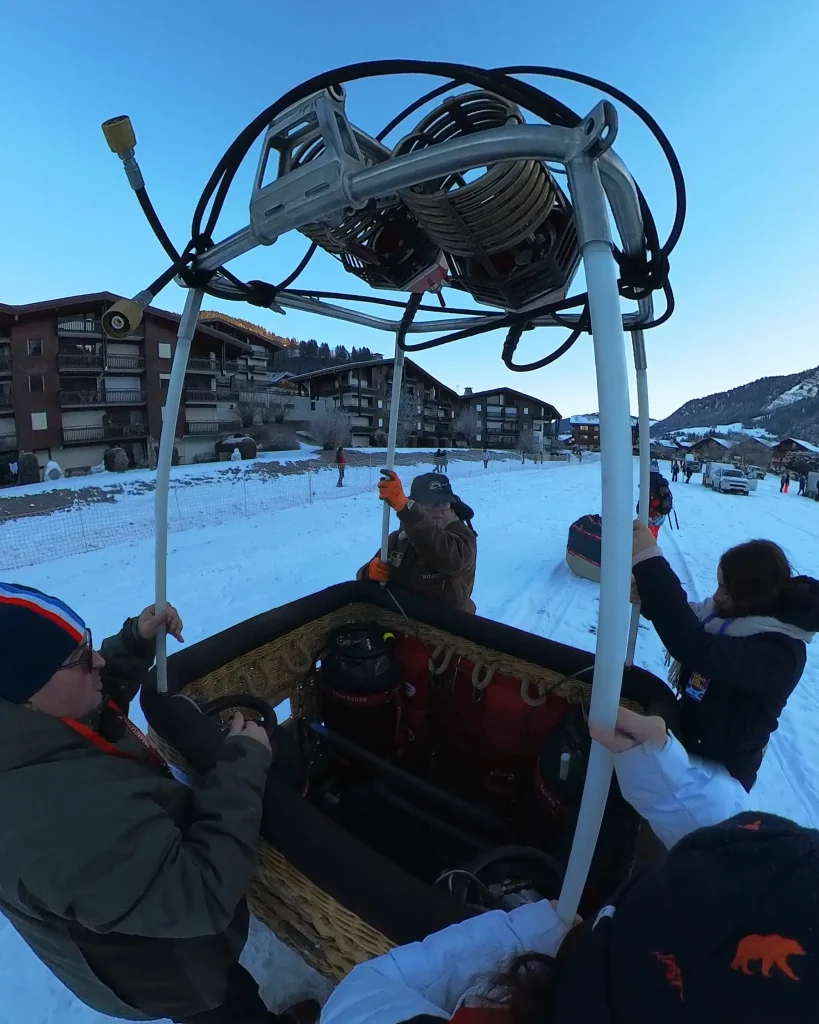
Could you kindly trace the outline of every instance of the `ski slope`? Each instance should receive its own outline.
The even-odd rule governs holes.
[[[186,642],[194,643],[245,618],[351,577],[377,551],[382,510],[374,495],[364,494],[301,506],[209,527],[170,535],[169,595],[184,616]],[[577,647],[594,650],[598,604],[598,586],[572,576],[564,561],[568,526],[582,514],[599,511],[600,466],[586,461],[582,465],[550,464],[482,477],[479,473],[454,481],[463,499],[476,510],[479,555],[474,596],[480,614]],[[767,537],[783,545],[797,571],[819,576],[819,504],[794,494],[780,495],[776,478],[769,476],[750,497],[721,496],[701,486],[696,475],[690,485],[672,484],[680,531],[662,528],[660,543],[693,599],[713,592],[718,558],[727,547],[754,537]],[[59,595],[82,613],[99,638],[117,630],[125,618],[153,600],[152,543],[144,539],[129,546],[111,547],[13,572],[12,579]],[[819,642],[809,649],[807,669],[770,743],[755,792],[757,806],[819,828]],[[100,1024],[108,1019],[83,1007],[58,984],[0,916],[0,1024]],[[258,925],[244,954],[273,1009],[311,993],[326,995],[327,985]],[[640,626],[636,662],[665,677],[663,647],[647,623]]]

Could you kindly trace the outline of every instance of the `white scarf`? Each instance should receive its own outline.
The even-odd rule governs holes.
[[[715,611],[712,597],[700,602],[689,602],[690,607],[709,634],[737,637],[744,637],[766,633],[777,633],[810,644],[816,634],[769,616],[749,616],[727,619],[718,617]],[[673,688],[678,688],[681,665],[666,652],[666,664],[671,665],[667,676]]]

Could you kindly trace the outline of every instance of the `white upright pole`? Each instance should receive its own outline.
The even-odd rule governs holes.
[[[631,333],[636,375],[638,411],[639,437],[639,520],[646,525],[649,517],[651,449],[650,444],[650,417],[646,354],[643,330],[636,330]],[[626,666],[633,665],[640,619],[640,604],[632,604],[631,609],[631,617],[626,658]]]
[[[600,602],[595,663],[589,719],[592,724],[613,728],[617,714],[628,635],[632,536],[633,469],[628,382],[620,302],[605,198],[596,165],[585,158],[570,163],[567,168],[582,249],[593,337],[599,408],[602,488],[602,536]],[[609,751],[593,741],[577,827],[558,906],[558,915],[568,928],[572,924],[583,891],[599,833],[614,765]]]
[[[156,475],[155,518],[155,604],[157,613],[165,608],[167,601],[167,549],[169,481],[178,414],[190,348],[204,294],[201,289],[191,289],[188,293],[179,327],[171,374],[165,402]],[[167,691],[166,631],[163,625],[156,637],[156,676],[158,692],[163,693]]]
[[[395,465],[395,451],[397,440],[397,435],[405,353],[402,347],[396,342],[391,392],[387,455],[385,465],[386,469],[393,470]],[[385,500],[382,515],[381,561],[386,562],[388,557],[388,541],[390,529],[390,519],[391,507]]]

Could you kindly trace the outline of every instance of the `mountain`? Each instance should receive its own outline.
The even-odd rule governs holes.
[[[759,379],[743,386],[689,401],[669,416],[652,427],[652,435],[664,436],[674,431],[714,428],[726,424],[748,428],[760,428],[778,437],[791,436],[819,444],[819,367],[798,373]]]

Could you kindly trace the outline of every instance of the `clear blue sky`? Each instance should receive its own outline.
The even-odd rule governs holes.
[[[670,324],[648,335],[654,416],[666,415],[685,400],[766,375],[796,371],[819,363],[816,304],[819,287],[815,109],[819,7],[813,0],[663,3],[645,0],[622,4],[592,0],[571,6],[524,0],[451,6],[362,0],[284,4],[274,0],[227,4],[222,0],[144,0],[138,5],[87,0],[75,4],[29,1],[5,8],[0,171],[3,256],[0,301],[23,302],[100,289],[135,294],[165,267],[165,260],[100,132],[101,120],[127,111],[139,138],[138,155],[154,202],[178,246],[188,241],[192,208],[216,161],[246,122],[284,91],[315,73],[355,60],[394,57],[449,59],[488,66],[522,63],[554,64],[596,75],[631,93],[655,115],[679,153],[688,185],[690,215],[671,267],[679,309]],[[567,414],[597,409],[590,341],[586,338],[559,364],[534,374],[513,375],[501,367],[499,334],[444,347],[418,360],[452,386],[482,388],[504,383],[544,397]],[[645,190],[663,234],[670,221],[672,194],[669,175],[648,132],[624,115],[617,148]],[[259,320],[277,333],[392,351],[389,336],[290,312],[286,317],[231,303],[231,313]],[[347,111],[362,128],[375,132],[412,98],[435,82],[403,78],[351,87]],[[286,275],[307,243],[295,235],[273,249],[260,249],[235,266],[241,274],[275,281]],[[355,284],[327,255],[319,255],[300,283],[339,289]],[[528,334],[519,354],[527,360],[558,345],[563,335],[557,330]],[[246,223],[246,176],[221,222],[226,233]],[[581,111],[597,99],[590,91],[555,85],[556,94]],[[172,284],[157,304],[180,310],[184,294]]]

